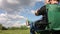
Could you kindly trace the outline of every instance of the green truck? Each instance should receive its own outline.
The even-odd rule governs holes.
[[[49,9],[47,11],[48,15],[47,13],[48,20],[48,24],[45,30],[39,30],[38,33],[41,34],[39,33],[44,34],[50,33],[48,34],[50,34],[54,31],[60,31],[60,5],[58,4],[47,4],[46,7],[46,9]]]
[[[50,29],[56,30],[60,30],[60,5],[56,4],[49,4],[47,5],[48,13],[48,23],[51,23],[49,25]]]

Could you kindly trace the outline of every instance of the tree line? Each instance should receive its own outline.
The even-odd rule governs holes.
[[[0,30],[25,30],[30,29],[28,27],[24,25],[20,27],[7,27],[9,28],[4,27],[1,23],[0,26]]]

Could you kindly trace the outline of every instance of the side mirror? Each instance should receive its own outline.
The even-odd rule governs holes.
[[[30,21],[27,19],[26,21],[26,25],[29,26],[30,25]]]

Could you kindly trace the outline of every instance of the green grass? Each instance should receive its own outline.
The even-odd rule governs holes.
[[[31,34],[29,32],[29,28],[28,30],[0,30],[0,34]]]

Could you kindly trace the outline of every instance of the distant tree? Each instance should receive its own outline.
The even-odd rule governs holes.
[[[2,30],[2,24],[0,24],[0,30]]]
[[[9,29],[3,26],[2,29],[3,30],[7,30]]]
[[[29,29],[28,28],[28,27],[24,25],[25,26],[21,26],[20,29],[25,30]]]
[[[30,29],[28,27],[24,25],[25,26],[17,27],[8,27],[8,30],[20,30],[18,29],[22,30],[25,30]]]
[[[9,27],[8,30],[17,30],[21,28],[18,27]]]

